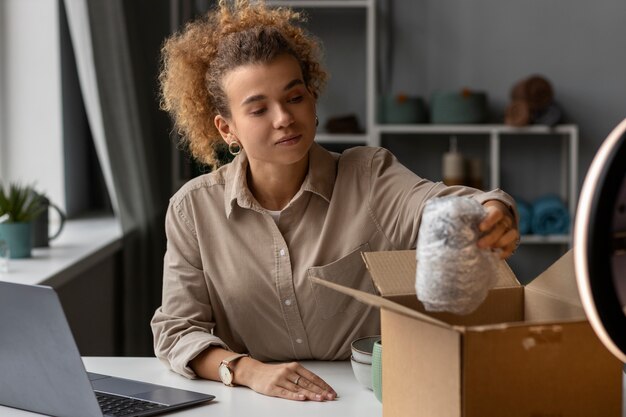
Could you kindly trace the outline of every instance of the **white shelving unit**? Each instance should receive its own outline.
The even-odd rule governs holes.
[[[572,235],[571,230],[578,200],[578,169],[579,135],[577,125],[560,125],[552,128],[545,126],[533,126],[518,128],[502,125],[375,125],[376,140],[384,140],[384,145],[394,151],[402,162],[407,163],[419,174],[436,181],[441,171],[435,171],[447,147],[449,136],[456,136],[459,148],[473,158],[479,155],[486,165],[483,171],[485,188],[502,188],[511,195],[531,201],[547,192],[557,194],[566,204],[571,220],[569,233],[542,236],[531,234],[521,236],[520,247],[508,261],[521,283],[527,283],[564,254],[572,246]],[[414,155],[412,163],[410,155]]]
[[[574,125],[560,125],[555,127],[541,126],[531,126],[520,128],[496,124],[466,125],[433,125],[425,124],[403,125],[381,124],[377,122],[376,95],[376,57],[377,53],[376,36],[376,0],[270,0],[266,3],[273,6],[285,6],[297,9],[336,8],[357,8],[364,9],[366,13],[365,37],[366,57],[366,117],[364,134],[339,134],[319,133],[316,137],[317,143],[326,144],[361,145],[381,146],[383,135],[426,135],[430,134],[467,135],[487,135],[489,139],[489,188],[499,188],[501,183],[501,145],[508,135],[545,135],[560,136],[562,140],[561,148],[560,175],[562,179],[558,194],[568,205],[568,209],[572,219],[576,211],[577,195],[578,128]],[[546,236],[528,235],[522,237],[521,243],[534,245],[545,244],[554,244],[567,245],[571,244],[571,234]]]
[[[570,216],[574,219],[578,197],[578,164],[579,142],[578,126],[574,125],[560,125],[553,127],[535,125],[526,127],[518,128],[505,125],[490,124],[472,125],[430,125],[426,124],[404,125],[388,125],[380,124],[375,126],[375,133],[379,141],[384,134],[401,135],[430,135],[434,134],[459,135],[459,143],[462,143],[462,135],[483,135],[488,136],[489,172],[488,188],[492,189],[501,187],[501,151],[502,143],[512,135],[543,135],[555,140],[561,140],[560,147],[561,151],[559,164],[560,168],[560,189],[555,191],[567,205]],[[538,235],[522,235],[521,244],[558,244],[567,245],[571,244],[571,234],[542,236]],[[440,158],[441,154],[432,156]],[[505,190],[511,192],[516,190]]]
[[[283,6],[298,9],[322,9],[326,8],[361,9],[365,11],[365,45],[365,51],[366,61],[364,70],[366,75],[366,97],[365,134],[341,134],[321,133],[316,136],[316,142],[321,143],[332,144],[336,143],[360,145],[365,144],[375,146],[379,146],[378,136],[375,132],[376,114],[376,39],[376,0],[267,0],[266,4],[278,7]]]

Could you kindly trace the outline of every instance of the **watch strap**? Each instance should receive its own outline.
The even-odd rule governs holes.
[[[222,360],[221,363],[225,364],[227,366],[232,362],[243,357],[248,357],[249,355],[250,354],[239,353],[241,354],[236,354],[227,358]]]
[[[249,354],[235,354],[235,355],[228,357],[224,359],[220,362],[220,367],[224,366],[225,367],[227,368],[231,375],[231,383],[229,384],[224,381],[222,381],[225,385],[233,387],[232,381],[234,380],[234,372],[232,368],[231,370],[230,364],[235,361],[241,358],[245,357],[249,357]]]

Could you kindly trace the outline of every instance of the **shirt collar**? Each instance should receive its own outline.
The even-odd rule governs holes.
[[[314,143],[309,152],[309,170],[302,186],[303,191],[309,191],[318,195],[330,203],[335,182],[337,170],[337,159],[328,151],[316,143]]]
[[[253,199],[249,190],[248,191],[246,174],[248,165],[248,160],[244,150],[231,161],[225,177],[225,190],[224,194],[225,202],[225,214],[228,219],[232,213],[232,209],[235,203],[239,204],[242,207],[251,207]]]
[[[311,192],[318,195],[328,202],[330,202],[337,172],[337,158],[328,151],[316,143],[313,143],[309,151],[309,164],[308,173],[302,185],[301,190]],[[226,174],[224,198],[226,218],[230,217],[235,202],[242,208],[253,208],[253,206],[258,206],[247,185],[247,178],[248,160],[244,150],[230,163]]]

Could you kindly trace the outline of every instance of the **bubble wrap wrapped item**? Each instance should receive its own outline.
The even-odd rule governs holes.
[[[416,254],[418,266],[416,276],[416,295],[428,311],[445,311],[463,315],[471,313],[483,302],[489,290],[494,286],[497,279],[497,263],[499,259],[497,254],[488,249],[479,249],[475,242],[482,236],[478,226],[487,213],[482,205],[475,200],[467,197],[450,196],[428,200],[424,209],[418,237]]]

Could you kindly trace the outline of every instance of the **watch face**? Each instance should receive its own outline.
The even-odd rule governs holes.
[[[228,385],[232,384],[232,374],[230,370],[227,365],[221,363],[218,369],[220,378],[224,384]]]

